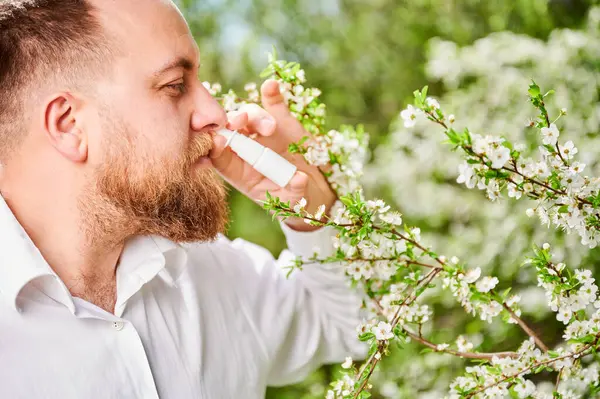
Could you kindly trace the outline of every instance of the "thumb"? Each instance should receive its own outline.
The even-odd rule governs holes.
[[[280,108],[284,108],[289,111],[284,98],[280,91],[280,83],[273,79],[268,79],[262,84],[261,88],[261,92],[263,107],[266,109],[270,108],[275,109]]]

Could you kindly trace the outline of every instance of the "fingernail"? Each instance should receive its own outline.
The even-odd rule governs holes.
[[[275,125],[275,123],[272,119],[268,118],[263,118],[259,123],[259,127],[262,132],[264,133],[268,132],[270,133]]]

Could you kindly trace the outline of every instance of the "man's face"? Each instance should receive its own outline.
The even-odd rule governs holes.
[[[227,217],[224,185],[209,164],[207,157],[213,143],[211,131],[225,124],[226,118],[223,110],[197,79],[199,57],[197,47],[183,18],[170,2],[158,0],[126,0],[112,3],[96,1],[101,11],[100,18],[106,29],[118,39],[122,55],[118,56],[114,66],[114,77],[101,85],[95,111],[96,121],[89,137],[88,159],[94,170],[90,177],[91,187],[84,200],[88,202],[85,209],[91,210],[89,202],[97,204],[97,209],[105,209],[109,206],[118,211],[129,224],[126,231],[137,234],[157,234],[179,242],[211,239],[224,229]]]

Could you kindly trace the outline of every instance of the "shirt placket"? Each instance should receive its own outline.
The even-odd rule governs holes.
[[[110,324],[112,328],[113,333],[118,336],[112,342],[116,342],[116,346],[110,349],[119,352],[119,358],[122,362],[124,367],[128,370],[128,375],[135,378],[131,378],[129,389],[133,388],[136,394],[135,398],[146,399],[159,399],[158,392],[148,358],[140,336],[131,322],[116,316],[86,301],[79,298],[73,298],[75,309],[75,315],[81,319],[98,319]]]

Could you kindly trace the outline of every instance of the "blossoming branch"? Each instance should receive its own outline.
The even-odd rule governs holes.
[[[297,259],[289,271],[318,263],[331,267],[343,267],[352,283],[361,286],[365,293],[365,321],[357,327],[358,337],[369,345],[369,358],[358,368],[349,357],[341,366],[346,372],[327,393],[327,398],[365,398],[370,396],[370,379],[384,355],[390,354],[390,343],[418,342],[429,350],[481,361],[481,365],[466,368],[466,375],[456,379],[450,388],[450,397],[504,397],[510,393],[520,398],[536,396],[536,385],[523,376],[549,371],[557,372],[555,397],[580,397],[574,392],[597,391],[598,366],[594,363],[588,367],[582,367],[582,359],[597,349],[599,342],[599,315],[590,310],[593,305],[599,306],[596,284],[588,271],[583,270],[572,273],[561,263],[553,264],[548,244],[536,249],[536,256],[527,264],[535,266],[540,285],[546,292],[550,308],[558,314],[556,319],[566,325],[565,339],[573,341],[567,349],[560,347],[552,351],[520,317],[519,295],[510,295],[510,289],[498,292],[499,278],[492,276],[481,276],[481,268],[467,268],[457,257],[447,258],[437,254],[421,242],[420,229],[404,225],[402,216],[380,200],[366,200],[359,182],[365,160],[367,136],[360,126],[356,128],[345,126],[338,130],[324,130],[326,106],[319,101],[320,90],[304,88],[305,74],[298,64],[279,61],[274,54],[263,76],[277,79],[289,107],[310,135],[290,146],[290,152],[303,154],[309,164],[331,167],[325,175],[341,199],[327,216],[321,206],[315,215],[307,213],[305,199],[296,204],[285,203],[269,194],[263,206],[276,217],[302,217],[307,223],[336,228],[338,233],[334,241],[336,253],[328,258]],[[596,181],[579,175],[585,166],[572,161],[577,151],[572,142],[559,145],[556,121],[550,122],[543,100],[538,88],[534,83],[530,88],[531,101],[540,111],[540,121],[532,124],[540,129],[544,143],[541,161],[535,162],[521,157],[521,149],[500,138],[474,135],[467,130],[459,133],[452,128],[455,116],[445,117],[437,101],[428,97],[426,90],[415,92],[415,107],[409,106],[401,115],[408,127],[423,115],[443,127],[452,144],[465,152],[467,158],[458,181],[472,188],[486,189],[490,198],[495,199],[506,186],[511,197],[520,198],[523,194],[540,201],[535,212],[572,231],[578,231],[585,245],[594,245],[597,238],[593,220],[598,206]],[[529,337],[516,352],[474,352],[475,345],[459,335],[454,344],[433,342],[424,336],[425,325],[433,319],[433,310],[425,303],[424,294],[438,282],[457,299],[466,312],[488,322],[500,316],[504,322],[518,325]],[[234,110],[245,102],[259,102],[255,84],[247,84],[247,98],[240,98],[231,90],[221,98],[227,110]],[[221,90],[220,85],[205,84],[216,96]]]

